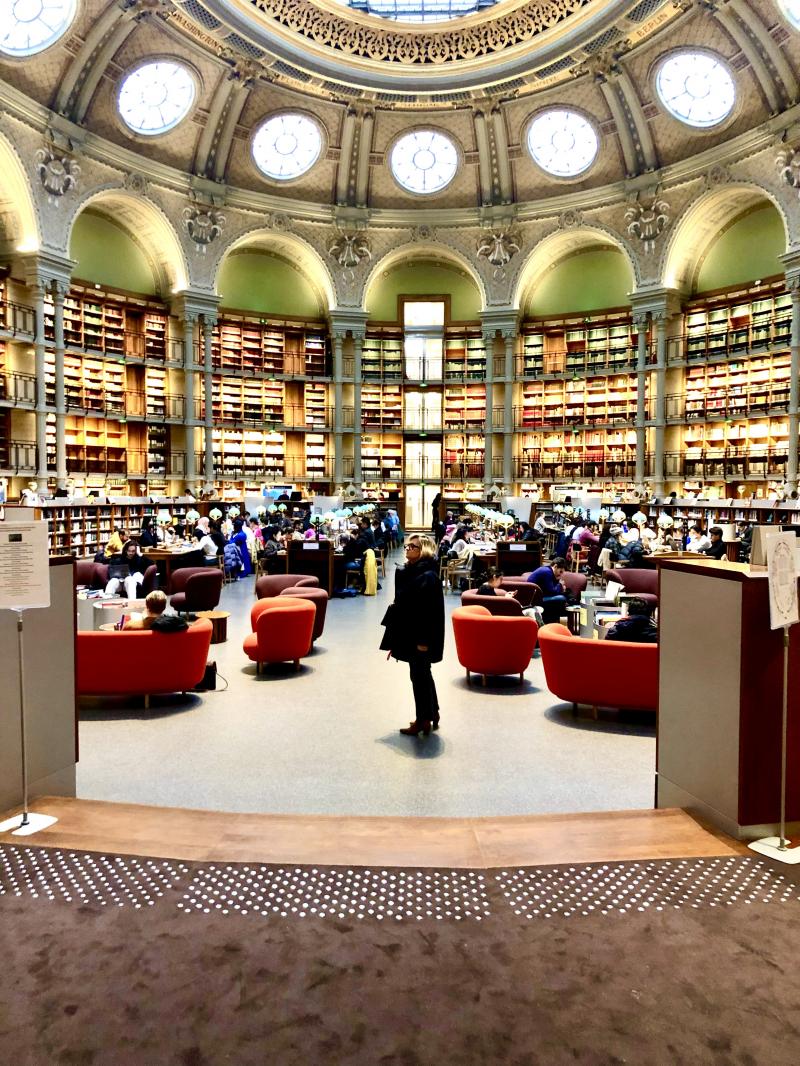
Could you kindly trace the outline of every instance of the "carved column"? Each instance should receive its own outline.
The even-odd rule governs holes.
[[[647,419],[646,396],[647,374],[647,331],[648,317],[646,313],[633,315],[633,323],[637,331],[637,362],[636,366],[637,380],[637,399],[635,428],[636,438],[635,480],[637,487],[643,483],[645,476],[646,444],[646,423]]]
[[[197,412],[195,406],[195,396],[196,372],[194,358],[195,330],[197,315],[184,311],[183,320],[183,351],[185,410],[184,420],[185,426],[185,447],[186,451],[185,468],[186,484],[193,489],[197,478],[194,425],[197,419]]]
[[[363,334],[353,333],[353,342],[354,376],[353,401],[353,456],[354,466],[353,483],[359,487],[362,483],[362,447],[361,436],[363,431],[362,420],[362,358],[364,338]]]
[[[486,356],[486,367],[485,374],[486,386],[485,417],[484,474],[484,496],[488,498],[488,493],[492,486],[493,480],[493,412],[494,350],[495,330],[484,334],[484,341]]]
[[[212,366],[212,331],[217,318],[204,312],[203,317],[203,333],[204,355],[203,367],[205,412],[204,423],[204,479],[207,484],[214,484],[213,429],[213,389]]]
[[[362,119],[358,153],[358,158],[356,182],[356,206],[366,206],[368,195],[370,159],[373,138],[374,124],[374,113],[370,111],[365,114]]]
[[[35,282],[28,286],[34,299],[35,322],[34,343],[36,386],[36,400],[35,409],[37,456],[37,477],[46,483],[48,473],[46,440],[47,424],[45,352],[44,312],[45,286],[40,282]]]
[[[517,330],[513,331],[503,331],[503,338],[505,351],[504,422],[503,487],[510,490],[514,483],[513,472],[513,399],[514,359]]]
[[[791,333],[791,350],[789,412],[788,428],[789,432],[786,476],[789,492],[798,490],[798,450],[800,443],[800,278],[799,274],[787,279],[787,287],[791,294],[792,306]]]
[[[341,486],[343,478],[343,446],[342,407],[343,391],[342,387],[343,369],[343,345],[345,333],[337,331],[332,334],[333,358],[334,396],[334,421],[333,425],[334,439],[334,482],[336,487]]]
[[[54,310],[54,341],[56,432],[56,474],[58,488],[65,488],[67,479],[66,442],[66,399],[65,380],[64,299],[69,289],[64,283],[52,282],[52,294]]]
[[[665,490],[665,437],[666,415],[666,358],[667,336],[667,311],[653,313],[652,317],[656,327],[656,373],[654,465],[653,469],[653,495],[662,496]]]

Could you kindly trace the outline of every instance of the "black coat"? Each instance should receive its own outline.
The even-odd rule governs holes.
[[[428,647],[427,658],[432,662],[442,661],[444,646],[444,602],[443,591],[435,559],[423,558],[418,562],[397,569],[395,579],[395,599],[388,609],[383,621],[385,632],[380,647],[384,650],[389,650],[394,658],[408,662],[420,644]]]

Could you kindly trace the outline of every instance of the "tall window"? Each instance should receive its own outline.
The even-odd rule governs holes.
[[[404,371],[407,379],[418,381],[438,381],[442,380],[445,314],[445,302],[435,301],[408,301],[403,306],[404,350]]]

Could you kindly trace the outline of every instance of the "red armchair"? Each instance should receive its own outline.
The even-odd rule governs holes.
[[[658,645],[588,639],[573,635],[561,624],[553,623],[542,627],[539,632],[539,641],[547,686],[551,693],[563,701],[573,703],[576,713],[578,703],[593,706],[596,718],[598,705],[630,709],[658,710]]]
[[[461,607],[476,606],[481,606],[488,610],[493,616],[522,617],[522,607],[518,599],[504,596],[482,595],[473,590],[467,590],[461,594]]]
[[[292,597],[307,600],[314,604],[316,611],[312,639],[312,645],[323,633],[329,596],[323,588],[300,586],[296,586],[281,591],[278,598]]]
[[[265,575],[258,578],[255,584],[255,594],[258,599],[279,596],[285,589],[297,587],[319,587],[320,583],[318,577],[306,575],[277,574],[275,575]]]
[[[311,647],[316,610],[314,603],[306,599],[276,596],[258,600],[251,610],[251,626],[254,631],[245,638],[243,648],[248,657],[257,664],[256,674],[260,673],[262,663],[294,661],[295,669],[299,669],[299,659],[307,655]]]
[[[487,675],[518,674],[522,685],[524,672],[529,664],[536,645],[538,628],[536,623],[530,616],[506,617],[494,616],[485,607],[478,605],[457,607],[452,616],[456,648],[459,661],[466,671],[469,684],[471,671],[483,675],[482,683],[485,687]]]
[[[175,611],[184,613],[214,610],[219,603],[223,581],[223,572],[216,567],[209,567],[183,568],[173,571],[171,578],[171,591],[170,604]]]
[[[622,584],[626,594],[635,595],[654,606],[658,607],[658,571],[639,568],[612,568],[604,571],[604,578]]]
[[[83,586],[93,589],[104,589],[108,583],[109,573],[107,565],[88,560],[77,560],[75,566],[75,587]],[[157,566],[153,563],[144,571],[142,584],[138,589],[138,598],[144,598],[147,594],[155,589],[157,584]],[[124,588],[121,593],[124,595]]]

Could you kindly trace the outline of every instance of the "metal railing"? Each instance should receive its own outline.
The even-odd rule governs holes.
[[[7,468],[15,473],[35,472],[37,468],[37,447],[35,441],[21,441],[13,439],[7,442],[6,450]]]
[[[718,395],[711,395],[707,392],[703,397],[695,400],[684,394],[670,394],[665,397],[667,419],[671,421],[689,421],[745,418],[770,412],[781,413],[788,410],[790,386],[788,380],[782,382],[747,386],[737,392],[727,391]]]
[[[591,404],[587,403],[559,407],[525,406],[514,408],[514,429],[521,429],[551,427],[569,427],[581,425],[598,425],[626,424],[635,422],[637,410],[635,399],[620,403]]]
[[[668,452],[665,456],[665,475],[701,479],[748,480],[781,477],[785,475],[787,463],[787,447],[759,447],[751,444],[746,447],[732,447],[692,449],[682,452]]]
[[[791,314],[762,322],[735,327],[725,326],[718,329],[709,329],[699,333],[688,333],[667,340],[667,362],[700,361],[744,356],[750,353],[763,353],[773,348],[789,348],[791,343]]]
[[[245,479],[264,480],[275,477],[296,480],[330,480],[333,474],[334,459],[331,455],[306,457],[298,456],[268,457],[224,455],[214,452],[214,475],[220,478],[234,480]],[[204,453],[198,452],[196,456],[197,469],[201,472],[204,468]]]
[[[638,359],[638,346],[634,344],[600,349],[561,350],[549,352],[527,350],[517,357],[516,364],[517,376],[525,379],[546,376],[569,376],[576,374],[583,376],[594,372],[627,371],[635,367]],[[649,343],[646,350],[647,363],[655,362],[655,347]]]
[[[630,478],[635,475],[636,463],[634,456],[616,457],[605,455],[594,458],[582,457],[573,457],[567,453],[556,458],[545,456],[514,459],[514,471],[516,480],[565,479],[578,477],[595,479]]]
[[[35,330],[35,308],[9,301],[0,301],[0,330],[16,335],[25,335],[33,337]]]
[[[35,376],[12,371],[0,373],[0,400],[5,400],[15,403],[23,403],[30,404],[35,403],[36,395],[36,380]]]

